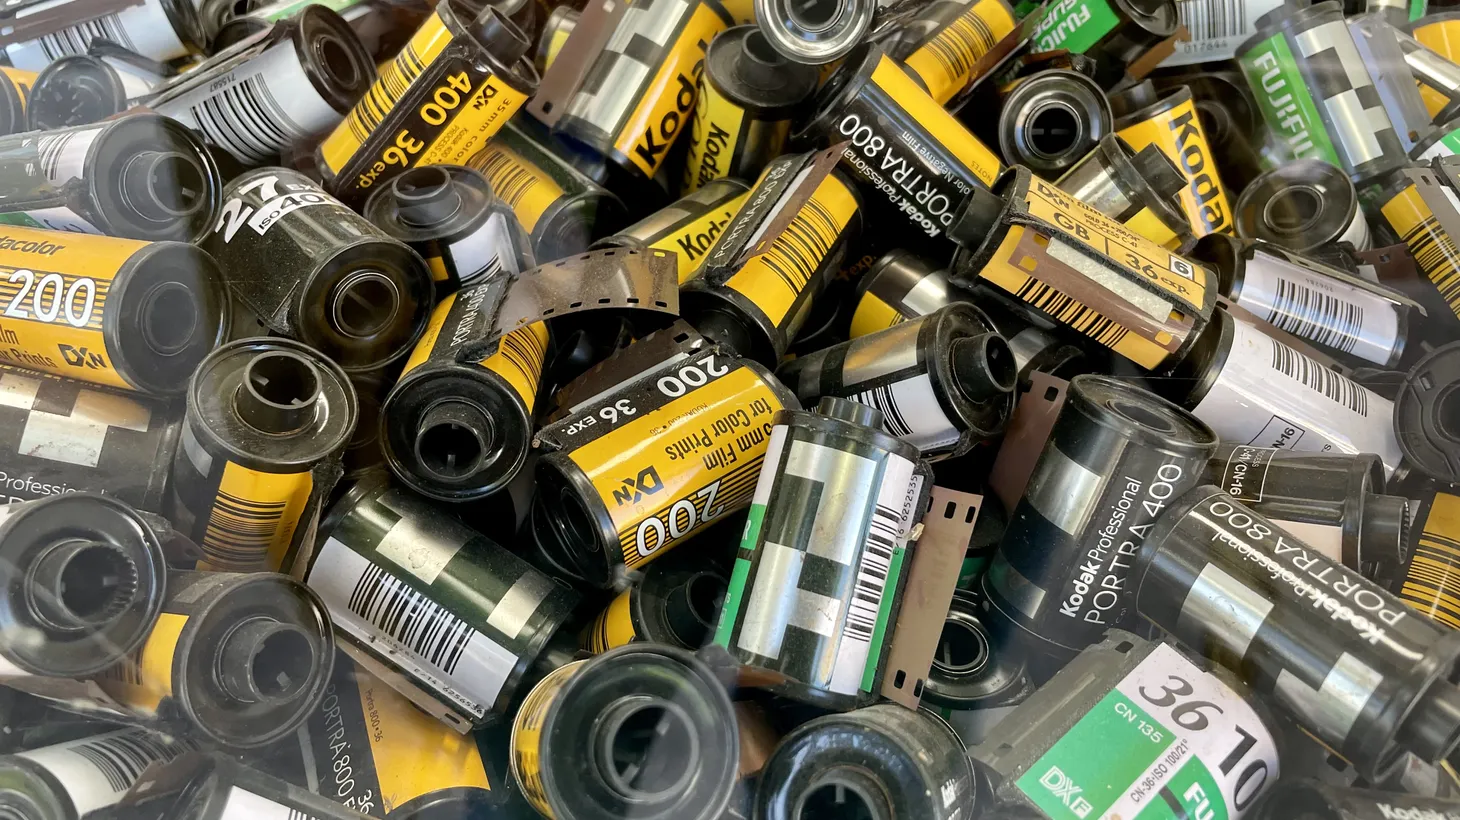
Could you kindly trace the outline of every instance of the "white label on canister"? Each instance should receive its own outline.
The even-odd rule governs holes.
[[[1286,520],[1275,518],[1271,521],[1317,552],[1338,563],[1343,563],[1343,556],[1342,552],[1343,536],[1342,530],[1340,526]]]
[[[313,816],[281,804],[257,794],[235,786],[231,788],[218,820],[314,820]]]
[[[1190,33],[1190,40],[1176,43],[1174,52],[1162,62],[1162,66],[1176,66],[1202,62],[1233,59],[1239,45],[1256,31],[1255,23],[1258,17],[1281,5],[1281,0],[1177,0],[1178,19]]]
[[[884,417],[883,427],[890,433],[909,442],[925,453],[949,447],[959,442],[960,433],[942,410],[927,373],[914,376],[858,393],[850,397],[856,402],[877,408]]]
[[[75,807],[77,816],[83,816],[98,809],[115,804],[136,781],[151,763],[170,760],[189,747],[165,742],[157,736],[137,727],[47,747],[17,754],[45,768],[62,784]]]
[[[1230,352],[1214,384],[1193,412],[1225,441],[1306,452],[1371,453],[1379,455],[1388,473],[1394,470],[1402,456],[1392,428],[1393,403],[1278,341],[1244,321],[1233,320],[1234,330]]]
[[[1294,335],[1381,365],[1389,363],[1398,342],[1398,320],[1395,304],[1375,294],[1274,255],[1259,251],[1247,265],[1238,304],[1277,327]]]
[[[117,13],[101,16],[34,40],[7,46],[5,50],[12,66],[29,71],[40,72],[51,62],[63,56],[86,53],[94,39],[107,39],[152,60],[163,62],[188,55],[188,49],[179,38],[164,8],[163,0],[147,0],[141,5],[127,8]],[[17,17],[54,8],[55,3],[44,3],[19,12]],[[80,7],[80,3],[72,2],[71,6]]]
[[[510,236],[511,227],[507,223],[505,213],[494,213],[476,230],[449,245],[449,250],[457,267],[457,273],[461,286],[465,287],[498,275],[505,271],[514,275],[522,272]]]

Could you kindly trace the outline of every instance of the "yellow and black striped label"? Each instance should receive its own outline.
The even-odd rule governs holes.
[[[727,193],[726,197],[707,208],[704,213],[686,223],[676,224],[656,236],[650,236],[646,240],[649,247],[673,252],[676,256],[678,265],[678,282],[683,285],[698,273],[711,249],[749,196],[747,192]]]
[[[1426,518],[1399,595],[1406,604],[1436,622],[1460,630],[1460,497],[1442,492],[1436,492]]]
[[[549,335],[545,322],[535,322],[503,335],[498,351],[480,362],[480,366],[500,375],[512,388],[522,401],[528,415],[532,414],[546,359]]]
[[[1460,62],[1460,19],[1443,19],[1414,26],[1411,31],[1412,36],[1422,44],[1452,62]],[[1441,92],[1416,81],[1428,113],[1431,118],[1437,116],[1450,102],[1450,98]]]
[[[510,763],[513,774],[528,802],[545,817],[554,818],[542,779],[542,752],[543,730],[550,710],[558,693],[582,668],[586,661],[577,661],[559,668],[542,679],[523,701],[514,721],[510,740],[511,752]]]
[[[6,66],[0,66],[0,74],[9,80],[15,90],[20,103],[22,113],[28,109],[30,93],[35,81],[39,75],[36,73]],[[17,130],[24,130],[24,123],[17,123]]]
[[[1004,169],[998,157],[963,125],[955,116],[940,105],[921,88],[896,61],[884,54],[873,70],[871,81],[970,171],[972,175],[986,186],[992,185]],[[915,152],[919,149],[908,147]]]
[[[977,61],[1013,30],[1015,23],[1014,15],[1005,0],[974,0],[963,13],[921,45],[903,61],[905,67],[920,79],[931,97],[941,105],[949,102],[973,80],[973,69]]]
[[[258,571],[279,572],[305,513],[313,486],[311,471],[292,473],[271,473],[256,471],[230,461],[225,463],[219,485],[206,516],[206,527],[199,542],[203,557],[196,567],[201,570],[237,572]]]
[[[585,631],[581,643],[584,649],[595,654],[601,654],[611,649],[628,644],[637,638],[632,617],[632,606],[635,590],[631,588],[623,591],[595,619]]]
[[[162,700],[173,696],[173,670],[177,647],[181,635],[189,620],[187,615],[162,612],[143,644],[118,663],[97,677],[96,681],[106,694],[127,707],[148,714],[155,714]]]
[[[1408,248],[1420,269],[1432,283],[1440,296],[1456,316],[1460,318],[1460,248],[1439,223],[1435,216],[1414,185],[1410,184],[1381,206],[1381,213]]]
[[[891,327],[906,321],[906,316],[869,290],[864,293],[855,310],[849,327],[849,338],[859,338]]]
[[[494,193],[511,207],[525,231],[532,233],[548,209],[565,195],[565,191],[550,177],[530,162],[498,141],[490,142],[472,161],[471,165],[486,177]]]

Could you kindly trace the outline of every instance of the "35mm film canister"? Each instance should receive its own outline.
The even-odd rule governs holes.
[[[335,802],[240,763],[227,753],[211,752],[181,756],[166,768],[155,770],[134,787],[139,797],[135,807],[127,809],[129,820],[160,820],[183,817],[201,820],[230,820],[240,815],[252,818],[308,818],[312,820],[359,820],[360,814]]]
[[[1345,788],[1313,781],[1286,783],[1279,784],[1252,820],[1289,820],[1296,817],[1305,820],[1409,820],[1443,820],[1460,815],[1460,802],[1432,797],[1423,797],[1401,792],[1370,789]]]
[[[109,667],[142,644],[155,623],[162,606],[166,569],[162,546],[153,528],[128,505],[99,494],[70,493],[0,508],[0,556],[14,592],[4,602],[4,629],[0,631],[0,676],[86,677]]]
[[[581,20],[582,12],[568,5],[555,6],[547,18],[539,35],[535,63],[540,73],[545,73],[561,51],[568,38]]]
[[[218,349],[199,366],[190,383],[182,441],[174,460],[169,516],[180,530],[202,548],[201,568],[229,571],[253,571],[280,568],[309,527],[319,499],[327,495],[338,475],[340,456],[359,417],[355,390],[339,367],[308,347],[286,339],[260,338],[235,341]]]
[[[526,53],[531,47],[526,35],[493,6],[476,8],[463,0],[444,0],[431,14],[340,124],[317,146],[316,159],[329,191],[348,205],[358,207],[375,187],[408,168],[433,164],[463,164],[482,147],[537,89],[539,78]]]
[[[1443,626],[1460,629],[1460,496],[1438,489],[1429,489],[1417,500],[1412,502],[1411,532],[1415,533],[1403,583],[1397,586],[1398,597],[1415,611]]]
[[[1460,691],[1454,683],[1460,651],[1460,635],[1420,616],[1379,585],[1329,559],[1218,488],[1207,484],[1191,491],[1169,507],[1148,535],[1132,577],[1137,581],[1137,607],[1142,616],[1235,673],[1353,765],[1366,780],[1378,782],[1403,765],[1406,751],[1429,763],[1448,756],[1460,740]]]
[[[171,570],[158,621],[140,648],[97,680],[104,691],[122,705],[188,734],[193,731],[210,742],[233,748],[257,748],[274,742],[296,731],[317,707],[329,681],[335,650],[329,614],[316,593],[292,578],[272,573],[224,573]]]
[[[952,710],[990,709],[1017,703],[1029,694],[1032,686],[1026,674],[1023,656],[1018,647],[1007,644],[996,647],[996,641],[984,623],[978,594],[959,588],[955,593],[943,626],[924,688],[923,698],[929,705]]]
[[[927,261],[904,250],[891,250],[876,260],[860,280],[855,298],[855,309],[850,322],[848,337],[854,339],[889,328],[913,318],[929,314],[951,303],[957,296],[951,293],[946,270],[937,270]]]
[[[296,15],[274,24],[271,36],[257,46],[220,59],[209,60],[146,102],[151,109],[201,132],[207,140],[249,166],[269,162],[289,148],[319,138],[337,126],[375,80],[374,63],[350,25],[336,13],[323,5],[310,5]]]
[[[689,351],[687,359],[674,358],[580,405],[535,436],[544,453],[536,466],[538,486],[530,521],[539,546],[558,567],[558,574],[606,588],[627,571],[654,560],[719,519],[749,506],[771,434],[773,414],[785,407],[800,408],[795,396],[762,366],[709,345]],[[644,465],[628,476],[620,464]]]
[[[79,491],[102,492],[140,510],[160,513],[174,452],[178,441],[183,408],[180,401],[167,401],[93,387],[85,383],[0,364],[0,391],[9,399],[0,409],[0,505]]]
[[[713,179],[676,201],[629,226],[594,243],[593,247],[655,248],[673,252],[677,256],[679,284],[683,285],[697,274],[711,250],[739,211],[749,194],[749,186],[738,178]]]
[[[1075,164],[1115,130],[1115,119],[1105,93],[1093,79],[1077,71],[1062,69],[1049,69],[1019,78],[1000,90],[1000,107],[997,130],[1001,155],[1012,165],[1022,165],[1047,178],[1058,176]]]
[[[1275,448],[1223,443],[1208,466],[1203,482],[1214,484],[1322,554],[1386,588],[1393,588],[1408,562],[1410,526],[1407,499],[1382,493],[1385,482],[1382,462],[1373,454],[1337,455],[1298,453]]]
[[[1134,607],[1132,568],[1143,539],[1164,507],[1200,480],[1219,442],[1209,427],[1153,394],[1104,376],[1082,375],[1071,380],[1066,400],[982,582],[993,629],[1001,643],[1018,645],[1060,663],[1100,639],[1105,630],[1126,623]]]
[[[61,57],[36,76],[26,111],[28,127],[11,130],[52,130],[95,123],[116,115],[139,103],[165,81],[163,76],[98,48],[96,53],[79,54]],[[152,68],[164,69],[160,64]]]
[[[581,643],[586,650],[596,654],[636,641],[675,646],[694,652],[709,642],[722,607],[728,581],[717,565],[694,551],[675,552],[647,566],[632,586],[622,592],[584,629]]]
[[[0,791],[0,811],[11,813],[18,820],[73,820],[109,808],[119,802],[149,764],[166,762],[195,749],[191,743],[136,727],[103,733],[0,757],[0,779],[6,783],[5,791]],[[97,723],[97,731],[104,731],[106,724]]]
[[[1173,161],[1156,145],[1148,145],[1137,153],[1122,137],[1111,135],[1100,140],[1098,144],[1055,182],[1059,188],[1164,248],[1179,252],[1190,247],[1195,238],[1186,215],[1177,206],[1179,194],[1186,189],[1186,180]]]
[[[1395,398],[1393,419],[1395,435],[1407,466],[1442,484],[1460,483],[1460,432],[1456,423],[1460,409],[1460,396],[1453,391],[1460,380],[1460,343],[1453,342],[1434,349],[1413,365],[1403,379]]]
[[[1424,278],[1417,281],[1419,289],[1412,294],[1428,307],[1428,323],[1452,334],[1460,325],[1460,247],[1449,228],[1455,224],[1452,216],[1459,213],[1445,194],[1454,192],[1453,168],[1444,156],[1433,161],[1434,166],[1420,166],[1394,176],[1379,197],[1379,213],[1387,227],[1405,244]],[[1436,341],[1450,341],[1450,335]]]
[[[7,45],[3,49],[9,65],[28,71],[40,72],[51,62],[67,55],[86,53],[89,47],[98,39],[108,39],[151,60],[162,62],[184,57],[204,49],[204,35],[195,5],[187,0],[145,0],[112,13],[80,12],[77,16],[91,18],[35,39]],[[67,2],[67,11],[82,8],[83,4]]]
[[[197,241],[211,228],[218,212],[222,186],[219,173],[202,140],[193,131],[167,117],[149,113],[138,113],[97,124],[46,132],[28,132],[0,138],[0,153],[17,161],[7,162],[0,176],[0,223],[90,234],[100,234],[142,240]]]
[[[1147,811],[1156,816],[1186,817],[1200,808],[1237,820],[1249,816],[1280,776],[1280,725],[1223,671],[1205,671],[1169,644],[1146,641],[1129,632],[1110,630],[1102,642],[1087,649],[994,726],[988,737],[970,751],[970,756],[992,782],[993,796],[1002,805],[1024,809],[1034,814],[1012,813],[1007,818],[1136,816]],[[1165,756],[1179,753],[1179,758],[1163,764]]]
[[[770,162],[785,153],[794,117],[817,89],[819,77],[816,67],[790,61],[773,48],[757,25],[731,27],[715,37],[705,55],[699,94],[690,131],[689,151],[680,187],[681,193],[690,193],[713,180],[728,177],[755,179]]]
[[[1402,50],[1404,62],[1418,85],[1419,95],[1429,117],[1436,123],[1445,123],[1460,115],[1460,67],[1448,58],[1438,53],[1414,37],[1397,31],[1395,35]]]
[[[1320,159],[1299,159],[1281,165],[1256,177],[1243,191],[1236,204],[1235,228],[1238,235],[1246,239],[1260,239],[1299,253],[1311,252],[1339,242],[1348,242],[1360,251],[1371,247],[1370,227],[1361,209],[1355,185],[1334,165]]]
[[[1189,88],[1179,87],[1163,95],[1158,94],[1151,82],[1146,81],[1113,95],[1110,102],[1116,113],[1116,133],[1138,152],[1153,144],[1179,168],[1187,183],[1180,195],[1180,202],[1192,229],[1198,237],[1213,233],[1230,233],[1233,228],[1232,207],[1219,175],[1217,164]]]
[[[349,372],[369,371],[405,356],[424,330],[433,304],[433,281],[426,263],[411,249],[329,195],[302,173],[282,168],[263,168],[235,177],[227,187],[222,216],[202,243],[220,264],[236,298],[266,330],[294,338],[318,350]]]
[[[915,817],[930,820],[956,820],[979,806],[977,781],[960,738],[945,721],[928,710],[911,710],[896,704],[878,704],[845,714],[820,716],[806,723],[784,738],[760,774],[756,797],[755,817],[767,820],[790,820],[809,817]]]
[[[1453,65],[1460,56],[1460,43],[1455,40],[1456,31],[1460,29],[1460,16],[1449,10],[1443,10],[1412,21],[1405,28],[1417,44],[1438,58]],[[1422,104],[1438,123],[1450,118],[1439,116],[1452,102],[1445,88],[1433,86],[1423,78],[1430,73],[1422,68],[1410,67],[1417,81]],[[1406,48],[1405,58],[1407,65],[1412,60],[1412,49]],[[1447,66],[1436,66],[1444,76],[1452,70]],[[1420,56],[1419,62],[1434,62]],[[1437,86],[1444,86],[1445,82],[1438,82]]]
[[[183,242],[153,242],[15,227],[0,228],[0,269],[9,270],[8,283],[0,289],[4,320],[0,325],[0,362],[112,387],[156,394],[179,394],[200,361],[226,338],[229,327],[229,296],[222,273],[209,254]]]
[[[1096,75],[1103,86],[1110,87],[1124,72],[1126,67],[1148,50],[1175,34],[1180,23],[1176,3],[1171,0],[1076,0],[1056,4],[1048,9],[1031,34],[1034,52],[1044,52],[1063,49],[1073,54],[1084,54],[1096,60]]]
[[[462,732],[506,714],[539,656],[573,611],[579,596],[482,535],[449,517],[412,493],[392,487],[383,474],[356,483],[321,523],[317,546],[293,566],[292,574],[309,584],[327,604],[337,629],[351,648],[391,670],[403,695],[421,697],[403,686],[423,690],[452,711],[429,709]]]
[[[879,411],[841,398],[825,397],[814,413],[788,409],[777,413],[714,640],[743,666],[766,672],[766,688],[781,696],[839,711],[872,704],[879,697],[887,650],[900,607],[909,532],[926,508],[932,475],[912,445],[882,433]]]
[[[672,647],[635,644],[561,667],[540,682],[525,699],[514,720],[511,738],[511,770],[525,798],[540,814],[560,820],[578,820],[630,816],[652,820],[713,820],[722,816],[737,781],[739,734],[732,704],[715,672],[690,652]]]
[[[409,245],[428,263],[438,299],[491,277],[519,274],[538,265],[529,239],[511,209],[496,197],[485,177],[469,167],[451,165],[435,165],[416,167],[399,175],[373,193],[361,212],[385,233]]]
[[[957,456],[1001,434],[1013,410],[1017,367],[1009,346],[974,305],[955,303],[928,315],[790,361],[777,371],[778,378],[795,392],[804,406],[814,406],[823,395],[844,398],[876,408],[881,414],[883,429],[915,446],[925,458]]]
[[[38,75],[36,73],[6,66],[0,66],[0,134],[12,134],[29,129],[27,110],[32,89]]]
[[[1013,30],[1016,22],[1015,12],[1006,0],[935,0],[924,5],[903,27],[896,45],[890,47],[892,53],[937,103],[948,106],[960,97],[975,79],[973,71],[978,61]]]

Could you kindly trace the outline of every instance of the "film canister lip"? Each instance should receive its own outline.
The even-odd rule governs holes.
[[[541,681],[523,702],[512,726],[510,768],[525,797],[543,815],[573,820],[609,820],[628,816],[662,820],[711,820],[722,815],[738,779],[739,733],[731,700],[714,670],[692,652],[668,646],[633,644],[560,668]]]
[[[1339,241],[1348,241],[1360,250],[1369,249],[1371,242],[1368,223],[1362,212],[1354,184],[1341,170],[1327,162],[1315,159],[1298,159],[1261,174],[1244,189],[1236,204],[1235,228],[1238,236],[1247,239],[1262,239],[1300,253],[1318,249]]]
[[[1379,585],[1310,548],[1218,487],[1205,485],[1192,489],[1168,507],[1148,533],[1130,576],[1137,581],[1137,609],[1143,617],[1242,678],[1351,763],[1364,778],[1378,783],[1404,764],[1405,751],[1432,763],[1449,755],[1460,740],[1460,690],[1455,683],[1460,655],[1460,633],[1428,620]]]
[[[1061,69],[1049,69],[1019,79],[1003,98],[998,124],[999,146],[1005,160],[1012,164],[1023,165],[1044,176],[1059,174],[1074,165],[1115,129],[1115,119],[1105,93],[1094,80],[1079,72]]]
[[[1460,342],[1453,342],[1435,349],[1414,364],[1406,375],[1394,403],[1393,422],[1395,434],[1406,463],[1433,479],[1446,484],[1460,483]]]
[[[6,135],[29,129],[26,110],[29,104],[29,97],[39,74],[5,66],[0,66],[0,135]]]
[[[581,635],[581,643],[586,650],[598,654],[635,641],[663,644],[694,651],[707,644],[714,630],[728,585],[728,578],[715,563],[692,551],[677,552],[649,564],[630,588],[622,592],[590,622]]]
[[[759,778],[754,816],[762,820],[794,820],[798,818],[845,818],[947,820],[982,815],[983,803],[974,770],[957,733],[940,717],[927,709],[911,710],[897,704],[885,703],[846,713],[814,718],[785,737],[767,762]]]
[[[98,122],[121,112],[152,90],[156,83],[141,74],[117,69],[101,56],[89,54],[77,54],[58,58],[38,74],[34,82],[26,113],[29,130],[51,130]]]
[[[141,727],[118,728],[103,722],[93,722],[91,731],[82,737],[37,747],[27,745],[24,750],[0,757],[0,816],[20,820],[75,820],[94,813],[103,816],[113,814],[108,809],[117,804],[149,764],[166,762],[197,748],[190,740],[168,737]],[[98,780],[113,789],[95,787]]]
[[[1136,152],[1122,137],[1112,134],[1101,139],[1092,150],[1067,170],[1055,183],[1062,190],[1165,247],[1180,251],[1188,249],[1195,240],[1189,221],[1179,207],[1179,196],[1187,183],[1177,166],[1153,143]]]
[[[0,664],[15,674],[80,679],[108,668],[144,643],[162,608],[166,569],[162,546],[155,531],[133,508],[108,496],[89,492],[65,494],[0,508],[0,556],[10,578],[0,612],[0,632],[4,633]]]
[[[845,56],[859,44],[872,26],[874,13],[877,8],[876,0],[816,0],[800,4],[793,0],[754,0],[755,21],[773,47],[794,62],[813,65],[827,64]]]
[[[996,707],[1027,693],[1028,683],[1023,659],[1016,646],[1008,644],[999,647],[986,625],[982,622],[978,598],[975,594],[962,590],[955,590],[924,687],[923,699],[930,705],[951,709],[974,709]]]

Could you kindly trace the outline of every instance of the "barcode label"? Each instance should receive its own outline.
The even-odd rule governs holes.
[[[1054,288],[1030,276],[1027,281],[1018,289],[1015,296],[1052,317],[1056,321],[1084,334],[1105,346],[1113,348],[1129,333],[1127,329]]]
[[[127,729],[120,731],[25,752],[18,755],[44,767],[66,788],[79,816],[116,803],[152,763],[168,761],[193,747],[180,741],[167,742],[141,729]]]
[[[875,509],[858,568],[854,592],[847,616],[845,634],[849,639],[870,642],[885,587],[899,528],[899,511],[878,504]]]
[[[838,238],[841,227],[828,209],[814,197],[806,203],[764,254],[764,264],[778,276],[792,294],[800,294],[804,290]]]
[[[978,3],[974,1],[964,13],[929,42],[918,48],[931,56],[944,73],[942,87],[952,86],[954,90],[962,86],[965,79],[972,71],[974,64],[996,44],[996,37],[984,19],[977,13]]]
[[[258,501],[241,498],[220,490],[215,498],[201,545],[209,565],[214,568],[261,568],[282,522],[288,501]]]
[[[538,184],[538,177],[513,156],[500,146],[491,146],[479,170],[488,181],[494,193],[515,210],[519,204]]]
[[[1334,277],[1260,249],[1248,263],[1238,303],[1276,327],[1298,336],[1381,365],[1388,365],[1398,342],[1398,318],[1394,305],[1381,297]]]
[[[315,816],[301,810],[290,807],[235,786],[232,788],[217,820],[319,820]]]
[[[855,401],[876,408],[883,414],[885,427],[888,432],[911,443],[925,455],[954,445],[960,440],[960,432],[942,410],[928,375],[925,373],[857,393],[851,397]]]
[[[1362,416],[1368,417],[1368,391],[1345,377],[1326,368],[1306,356],[1275,340],[1272,344],[1272,368],[1333,400]]]
[[[1274,304],[1270,309],[1266,318],[1274,326],[1317,343],[1346,352],[1353,352],[1363,326],[1364,308],[1333,296],[1284,279],[1277,282]]]
[[[1409,249],[1419,267],[1427,276],[1455,315],[1460,316],[1460,247],[1439,224],[1433,214],[1425,217],[1401,237]]]
[[[425,683],[428,687],[479,718],[493,707],[506,681],[519,662],[517,656],[405,582],[332,537],[323,545],[306,582],[324,599],[337,626],[396,667]]]
[[[58,185],[83,176],[90,147],[100,130],[82,130],[49,135],[40,136],[36,144],[41,170],[48,181]]]
[[[345,118],[351,133],[359,143],[364,144],[374,130],[383,120],[436,55],[422,55],[420,40],[427,29],[438,30],[449,40],[450,36],[441,26],[438,18],[432,16],[418,31],[395,58],[380,71],[377,79]]]
[[[1256,31],[1255,22],[1257,18],[1280,5],[1282,0],[1177,0],[1178,20],[1186,26],[1191,35],[1188,41],[1177,43],[1175,50],[1161,65],[1166,66],[1181,65],[1204,61],[1230,59],[1234,57],[1238,46]]]
[[[125,792],[151,763],[171,759],[180,751],[152,738],[139,734],[131,735],[121,734],[97,739],[70,750],[75,754],[88,761],[101,772],[115,793]]]
[[[275,99],[261,75],[255,74],[190,108],[190,114],[208,140],[244,161],[264,162],[295,141],[307,136],[288,116]]]
[[[94,39],[107,39],[134,51],[136,47],[115,13],[84,22],[75,26],[39,38],[39,46],[49,62],[65,56],[86,53]]]

